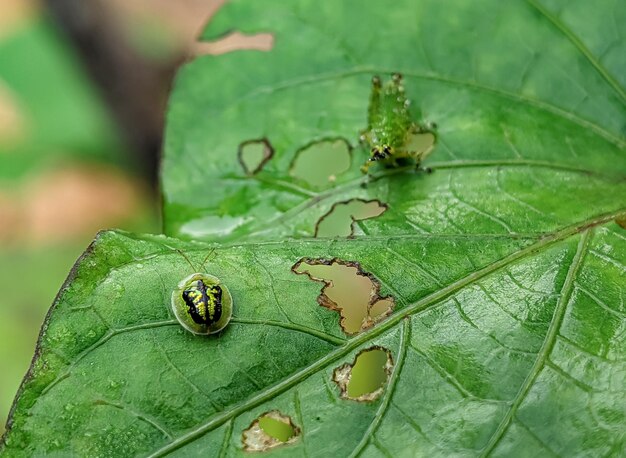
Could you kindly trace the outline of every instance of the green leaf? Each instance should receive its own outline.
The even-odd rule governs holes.
[[[237,26],[245,33],[273,32],[276,44],[270,53],[240,52],[196,59],[181,69],[170,105],[163,173],[165,229],[172,238],[103,232],[74,269],[44,325],[34,364],[18,395],[5,440],[4,454],[233,456],[245,454],[243,441],[261,427],[259,418],[288,418],[298,435],[267,453],[282,456],[544,456],[616,456],[624,447],[626,383],[625,229],[616,222],[626,216],[626,82],[625,41],[618,36],[626,20],[619,1],[593,5],[588,2],[522,1],[443,2],[404,0],[391,3],[335,2],[231,1],[207,28],[207,40]],[[437,144],[425,164],[435,170],[430,174],[403,169],[380,171],[368,180],[358,170],[369,154],[358,143],[359,131],[365,127],[371,76],[402,71],[417,121],[437,123]],[[354,266],[396,304],[389,316],[354,335],[342,331],[339,314],[319,294],[324,285],[292,270],[299,261],[335,259]],[[198,338],[183,330],[170,311],[170,295],[182,278],[204,267],[228,286],[234,301],[233,319],[222,334]],[[381,394],[366,402],[346,398],[335,379],[371,347],[385,349],[393,360]],[[330,139],[345,139],[353,148],[350,168],[325,184],[293,177],[289,172],[300,151]],[[355,199],[386,204],[383,214],[354,222],[355,238],[312,238],[318,221],[337,204]],[[258,172],[240,163],[240,146],[263,140],[271,145],[272,155]]]
[[[241,52],[198,58],[181,69],[170,106],[163,172],[165,231],[170,236],[210,240],[247,240],[314,235],[316,222],[337,202],[353,198],[380,199],[391,207],[384,216],[363,222],[361,231],[374,235],[423,232],[440,233],[542,233],[624,206],[626,107],[623,85],[626,44],[607,30],[618,30],[625,18],[608,4],[598,8],[581,2],[550,12],[534,2],[474,2],[396,1],[392,6],[382,3],[365,8],[356,1],[341,1],[320,10],[319,2],[299,1],[287,6],[279,0],[267,2],[233,2],[217,15],[204,36],[215,37],[237,26],[245,33],[272,32],[275,36],[275,48],[269,53]],[[401,72],[416,115],[438,125],[438,145],[425,163],[436,171],[430,176],[399,175],[362,187],[364,180],[358,169],[369,154],[358,146],[359,132],[365,128],[371,76]],[[299,150],[314,142],[330,138],[344,138],[354,146],[351,168],[323,190],[291,178],[289,171]],[[274,148],[274,157],[256,175],[247,177],[236,156],[242,142],[266,138]],[[605,69],[596,56],[603,53]],[[618,21],[615,28],[601,25]]]
[[[435,454],[440,446],[449,453],[480,449],[501,435],[500,451],[526,443],[540,453],[549,437],[550,447],[564,454],[582,447],[598,453],[618,446],[620,419],[614,396],[623,366],[623,309],[616,305],[626,253],[605,250],[623,235],[605,218],[540,238],[425,236],[357,239],[347,243],[303,240],[216,248],[207,263],[208,270],[229,286],[235,303],[235,315],[225,332],[216,338],[196,337],[183,330],[170,312],[169,297],[178,282],[192,269],[177,249],[184,250],[192,265],[199,266],[211,250],[205,246],[156,237],[103,232],[77,266],[56,303],[39,345],[39,355],[18,399],[6,448],[34,455],[61,451],[84,455],[125,455],[159,453],[176,450],[186,455],[223,447],[225,451],[241,449],[241,433],[259,414],[279,408],[303,431],[301,440],[288,447],[289,453],[327,454],[331,449],[343,457],[359,447],[381,447],[395,455],[416,448]],[[362,261],[363,269],[376,275],[387,292],[399,300],[391,318],[352,338],[345,337],[338,324],[338,315],[314,303],[320,286],[289,270],[300,257],[329,255]],[[353,360],[356,352],[373,344],[391,350],[396,366],[381,402],[365,403],[341,400],[330,376],[334,368]],[[419,263],[406,258],[417,251],[424,254]],[[599,421],[609,429],[598,432],[594,425]],[[589,226],[601,226],[592,238]]]

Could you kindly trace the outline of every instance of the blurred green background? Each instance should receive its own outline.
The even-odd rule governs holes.
[[[163,123],[163,114],[172,77],[178,65],[191,56],[199,54],[217,54],[243,48],[268,46],[266,37],[256,41],[235,33],[214,43],[195,43],[202,26],[225,0],[47,0],[3,0],[0,4],[0,429],[1,433],[13,399],[32,357],[40,327],[55,296],[75,261],[88,245],[98,230],[114,227],[143,232],[159,232],[157,171]]]

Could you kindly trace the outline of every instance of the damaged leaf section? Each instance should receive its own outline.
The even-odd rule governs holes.
[[[626,215],[623,215],[615,219],[616,222],[621,228],[626,229]]]
[[[388,209],[387,205],[375,200],[366,201],[361,199],[352,199],[348,201],[335,203],[327,213],[321,217],[316,226],[315,237],[348,237],[354,235],[354,226],[355,222],[366,219],[377,217],[383,214]]]
[[[435,145],[436,139],[435,135],[430,132],[424,132],[416,134],[410,136],[407,141],[407,148],[416,153],[419,157],[423,159],[431,152]]]
[[[343,139],[333,139],[316,142],[308,145],[297,152],[290,169],[290,175],[306,182],[315,187],[322,187],[334,182],[337,176],[345,172],[350,168],[351,158],[351,148],[348,142]]]
[[[252,140],[244,142],[239,146],[238,155],[238,159],[244,171],[248,175],[253,175],[259,172],[273,156],[274,150],[268,139],[264,139]]]
[[[297,274],[305,274],[312,280],[325,283],[316,301],[322,306],[338,312],[341,317],[340,323],[343,330],[346,334],[355,334],[369,328],[392,312],[395,302],[392,296],[380,297],[380,282],[370,273],[363,271],[358,262],[343,261],[335,258],[331,260],[305,258],[301,260],[292,267],[292,271]]]
[[[389,351],[381,347],[373,347],[362,351],[357,356],[353,364],[345,364],[335,369],[333,376],[333,381],[338,385],[342,398],[364,402],[375,400],[381,395],[392,371],[393,365],[393,360]]]
[[[274,40],[273,34],[269,33],[263,33],[248,35],[237,31],[233,31],[222,38],[218,40],[209,42],[196,42],[192,48],[192,54],[197,56],[206,55],[219,55],[240,50],[251,50],[267,52],[273,48]]]
[[[244,449],[249,452],[259,452],[266,451],[284,444],[293,443],[297,438],[300,433],[299,428],[294,425],[290,417],[282,414],[278,411],[271,411],[262,415],[253,421],[249,428],[243,431],[242,438]]]

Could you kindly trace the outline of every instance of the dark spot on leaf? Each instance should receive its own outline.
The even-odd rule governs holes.
[[[352,199],[347,201],[335,203],[328,212],[321,217],[316,226],[315,237],[348,237],[354,235],[354,222],[362,220],[372,218],[382,215],[387,209],[387,205],[377,200],[372,200]]]
[[[389,378],[393,367],[393,362],[391,354],[388,350],[381,347],[373,347],[364,350],[357,355],[353,364],[345,364],[335,369],[333,376],[333,380],[338,386],[340,390],[340,396],[345,399],[349,399],[363,402],[376,400],[382,393],[385,384]]]
[[[616,219],[615,221],[621,228],[626,229],[626,215],[622,215],[617,218]]]
[[[294,442],[300,433],[299,428],[294,425],[290,417],[282,414],[278,411],[274,410],[263,414],[252,422],[248,429],[244,430],[242,436],[242,440],[245,450],[249,452],[259,452],[266,451],[281,445]]]
[[[351,160],[351,146],[345,139],[328,139],[315,142],[305,146],[297,152],[294,160],[290,168],[290,175],[306,182],[315,187],[322,187],[334,182],[337,176],[345,172],[350,168]]]
[[[269,160],[273,157],[274,150],[268,139],[264,139],[252,140],[244,142],[239,146],[238,155],[238,159],[246,174],[249,175],[253,175],[259,172]]]
[[[346,334],[355,334],[370,327],[391,313],[396,302],[392,296],[380,297],[380,282],[371,274],[362,270],[359,263],[343,261],[335,258],[330,260],[304,258],[292,267],[292,271],[297,274],[305,274],[312,280],[325,283],[316,301],[323,307],[339,312],[341,319],[340,324]]]

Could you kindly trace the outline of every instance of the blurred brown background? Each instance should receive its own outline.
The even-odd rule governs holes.
[[[157,182],[158,159],[162,140],[164,110],[174,72],[181,63],[197,54],[218,54],[244,48],[267,49],[271,48],[271,35],[248,37],[235,33],[215,42],[199,43],[195,41],[203,26],[225,0],[3,0],[0,4],[0,432],[16,391],[32,357],[38,332],[46,312],[74,262],[98,230],[113,227],[142,232],[159,232]]]

